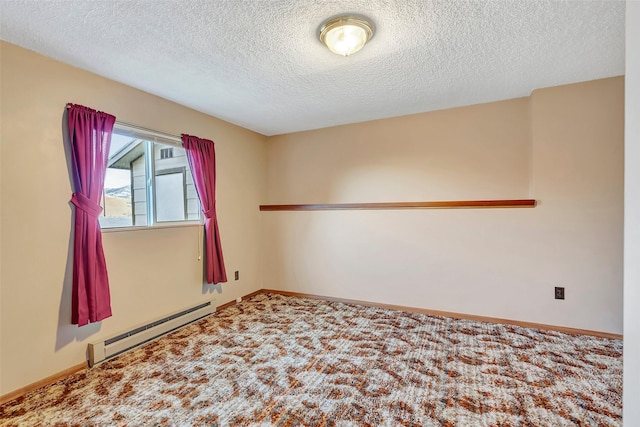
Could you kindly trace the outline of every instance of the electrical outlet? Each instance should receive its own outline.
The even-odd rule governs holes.
[[[565,288],[563,287],[555,287],[555,299],[565,300]]]
[[[239,271],[235,271],[235,279],[236,281],[239,280]]]
[[[241,303],[242,299],[242,297],[238,297],[237,299],[236,297],[236,303]]]

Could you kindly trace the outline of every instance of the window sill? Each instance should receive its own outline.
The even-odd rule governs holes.
[[[118,227],[100,229],[103,234],[108,233],[129,232],[154,230],[163,229],[185,228],[194,227],[200,227],[204,225],[204,223],[199,221],[188,221],[190,222],[174,223],[170,223],[151,226],[140,226]]]

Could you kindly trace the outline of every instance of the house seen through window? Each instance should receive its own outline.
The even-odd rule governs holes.
[[[113,131],[102,201],[103,211],[99,219],[101,228],[151,226],[167,223],[191,221],[200,221],[200,205],[185,152],[179,139],[126,127],[117,124]]]

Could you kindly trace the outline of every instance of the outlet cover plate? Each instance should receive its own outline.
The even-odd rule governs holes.
[[[565,288],[563,287],[555,287],[555,299],[565,300]]]

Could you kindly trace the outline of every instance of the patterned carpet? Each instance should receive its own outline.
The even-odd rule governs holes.
[[[0,426],[450,426],[622,426],[622,341],[565,334],[339,303],[260,293],[240,305],[232,306],[172,334],[90,370],[82,372],[0,407]]]

